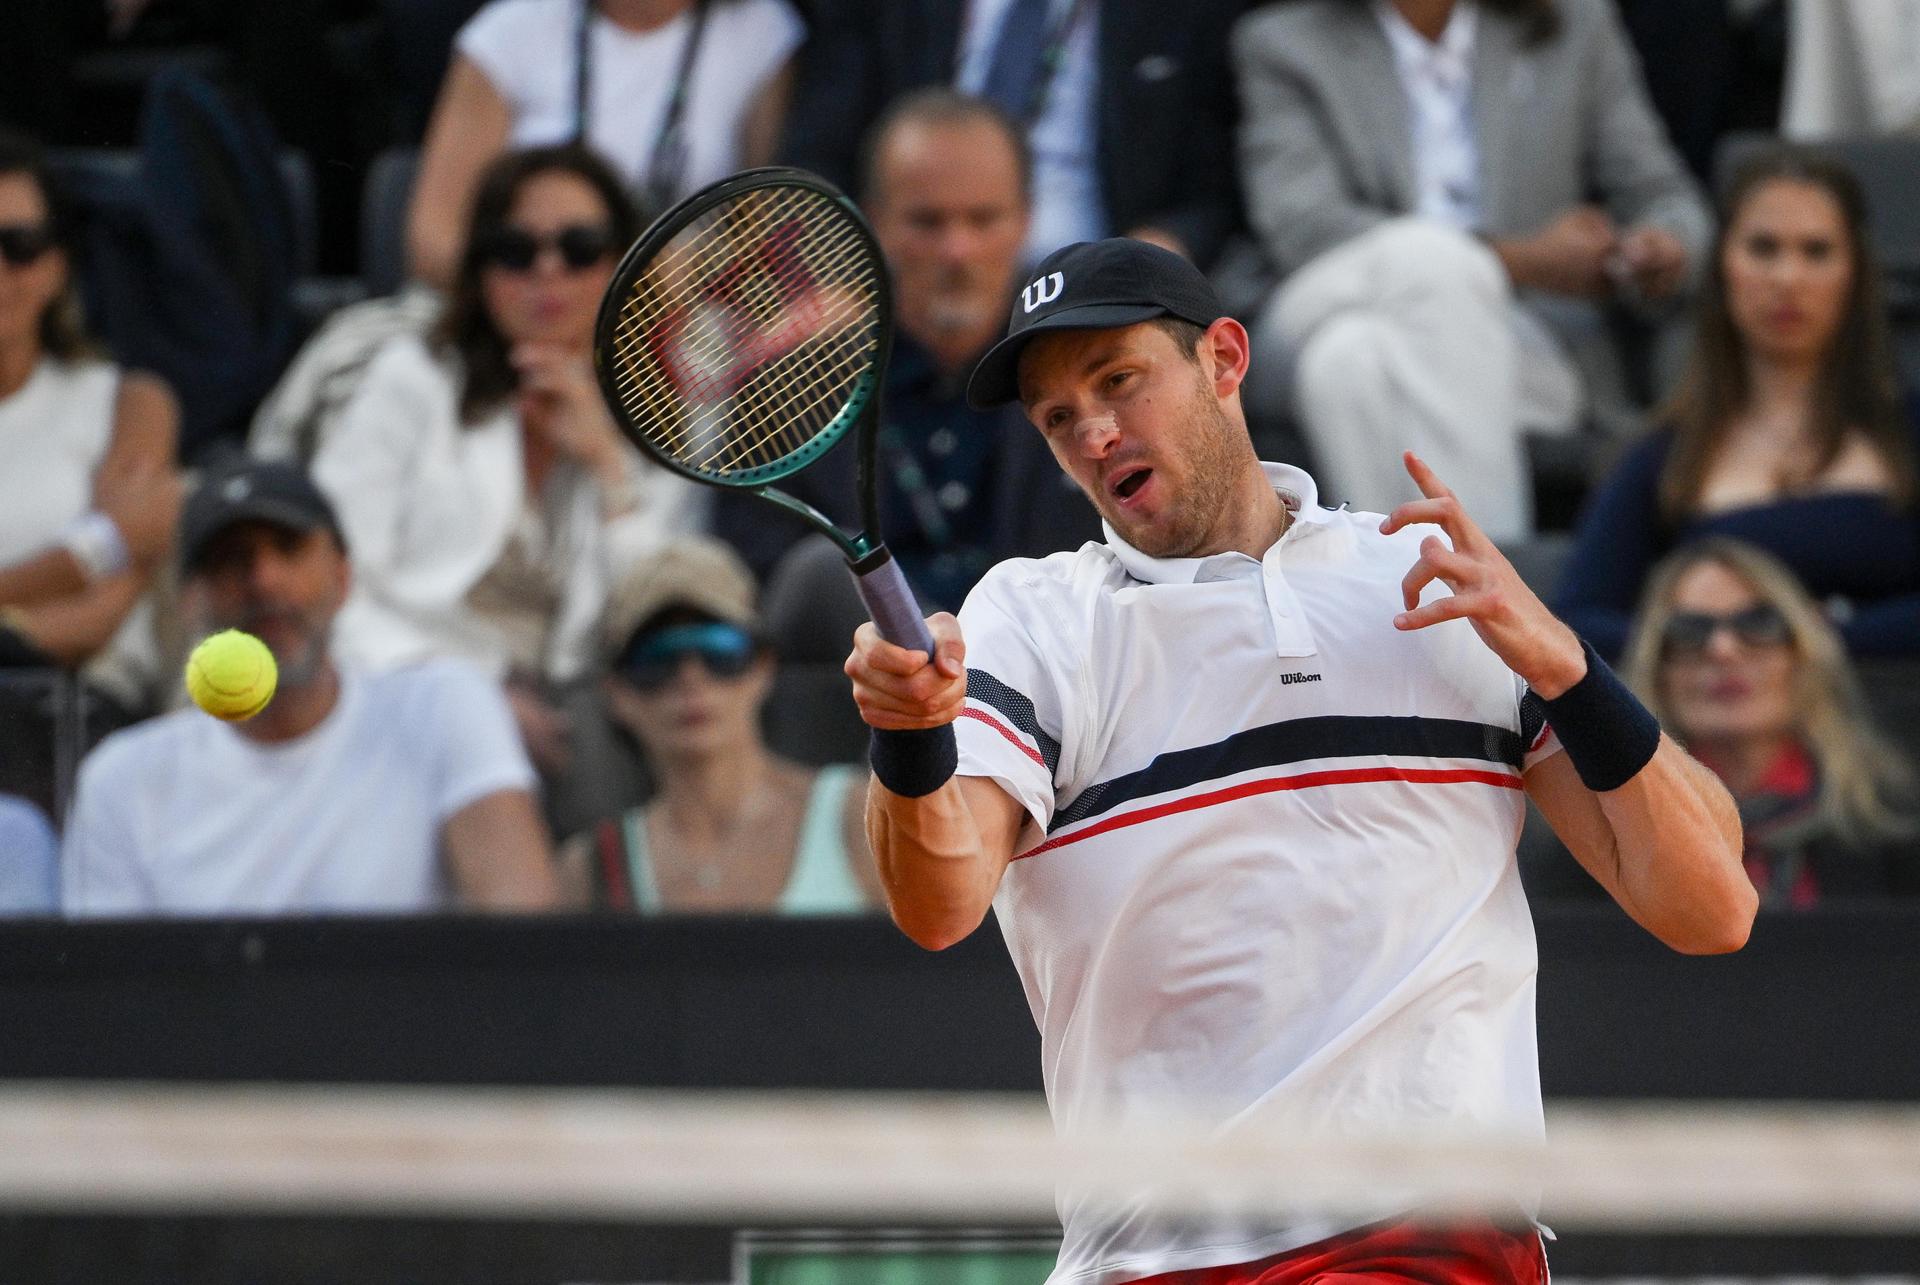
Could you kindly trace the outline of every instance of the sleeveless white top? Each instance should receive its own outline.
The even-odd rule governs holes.
[[[91,360],[68,362],[45,357],[18,391],[0,401],[0,502],[0,563],[14,562],[54,544],[66,526],[90,508],[94,475],[111,442],[121,370],[107,362]]]

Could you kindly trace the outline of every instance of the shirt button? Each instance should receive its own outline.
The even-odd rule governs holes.
[[[949,481],[940,487],[937,494],[940,505],[950,512],[956,512],[965,507],[970,498],[970,490],[964,483],[957,481]]]
[[[927,449],[933,456],[946,457],[951,455],[957,447],[957,437],[951,429],[941,428],[933,432],[926,441]]]

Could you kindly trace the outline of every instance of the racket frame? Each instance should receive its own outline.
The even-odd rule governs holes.
[[[757,495],[784,508],[835,542],[857,576],[869,575],[892,558],[878,534],[876,449],[881,386],[891,357],[893,320],[890,274],[874,233],[854,202],[833,185],[811,172],[791,167],[769,166],[742,171],[683,198],[655,219],[619,260],[601,302],[594,328],[593,362],[603,397],[623,434],[649,457],[675,473],[701,483]],[[612,339],[634,286],[658,255],[701,214],[752,191],[775,187],[804,187],[842,206],[874,265],[875,350],[842,412],[808,441],[781,459],[724,476],[694,467],[656,447],[626,411],[611,361]],[[857,503],[862,530],[849,533],[813,506],[772,484],[806,469],[852,433],[855,437]]]

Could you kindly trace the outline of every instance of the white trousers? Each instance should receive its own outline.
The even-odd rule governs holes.
[[[1490,536],[1504,541],[1532,534],[1531,486],[1521,431],[1566,432],[1580,424],[1585,402],[1580,375],[1550,330],[1515,300],[1504,271],[1491,249],[1467,234],[1429,221],[1403,217],[1378,226],[1312,260],[1283,284],[1260,321],[1260,358],[1290,364],[1294,413],[1316,456],[1322,493],[1359,509],[1385,512],[1419,493],[1402,466],[1401,451],[1411,448],[1428,462]]]

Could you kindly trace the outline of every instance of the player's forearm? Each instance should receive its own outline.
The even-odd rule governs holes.
[[[1711,954],[1738,950],[1746,941],[1759,903],[1742,864],[1742,830],[1735,805],[1718,779],[1664,735],[1654,756],[1627,784],[1596,796],[1612,830],[1621,890],[1634,918],[1666,944],[1686,953]]]
[[[866,816],[867,834],[895,924],[919,945],[941,950],[971,934],[985,918],[1007,858],[993,851],[969,803],[960,778],[954,778],[933,792],[913,799],[894,794],[876,779],[871,783]]]

